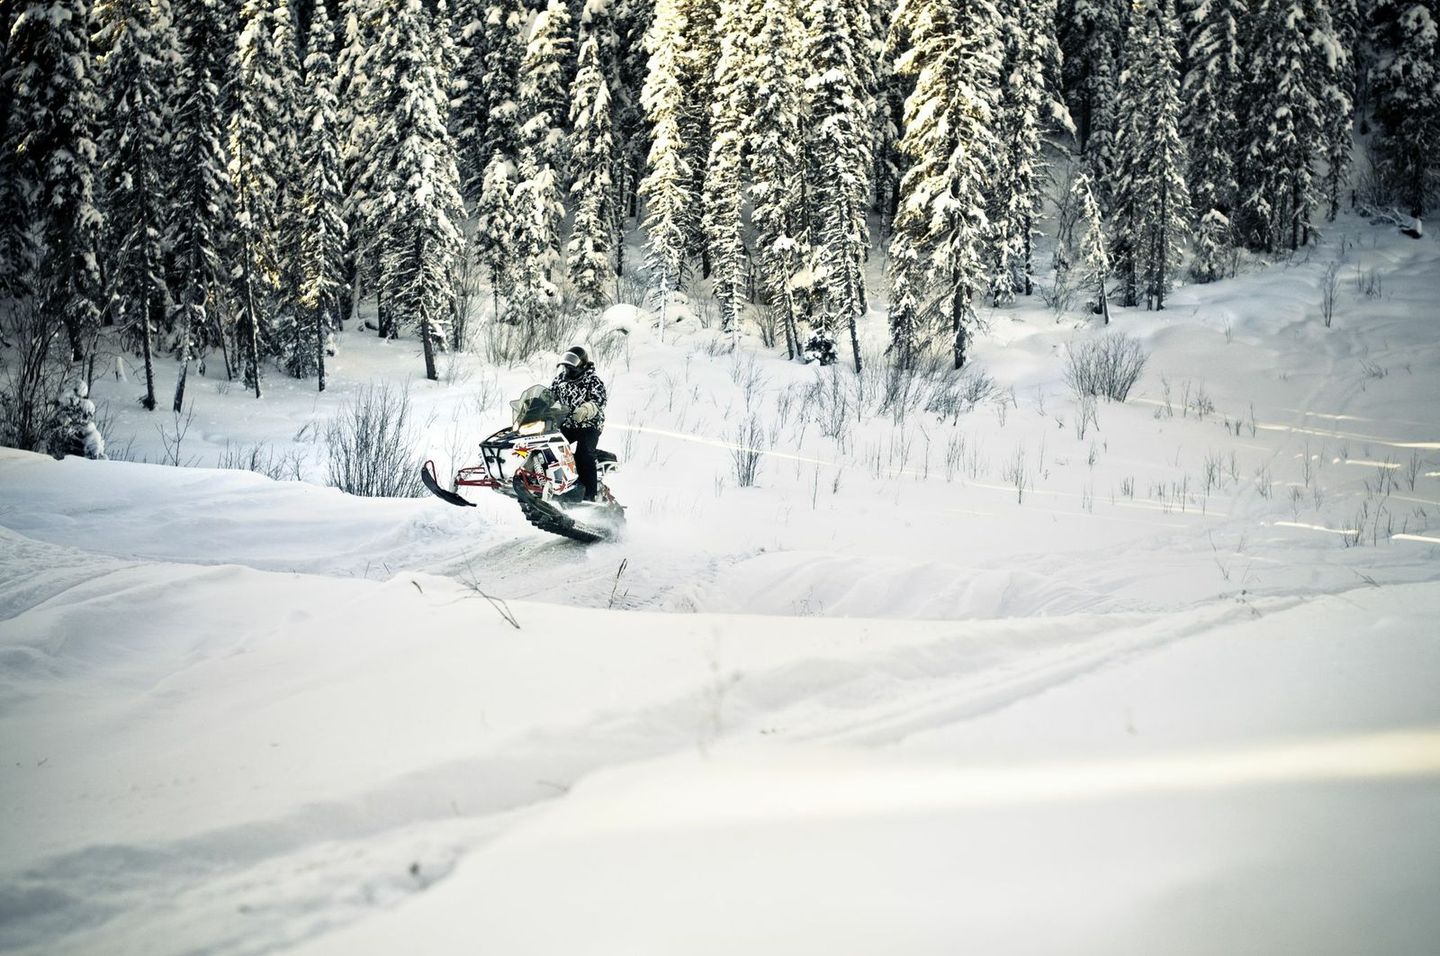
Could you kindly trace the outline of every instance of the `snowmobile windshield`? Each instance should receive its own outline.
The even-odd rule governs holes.
[[[535,422],[545,422],[547,429],[552,429],[569,414],[569,409],[557,402],[554,394],[548,387],[541,385],[534,385],[523,392],[520,398],[511,402],[516,427]]]

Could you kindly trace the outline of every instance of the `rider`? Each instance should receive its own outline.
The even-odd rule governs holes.
[[[575,345],[564,354],[557,366],[557,375],[551,387],[558,402],[571,408],[570,416],[560,423],[560,430],[573,445],[579,478],[584,489],[584,501],[594,501],[598,485],[596,462],[596,451],[603,426],[606,390],[584,348]]]

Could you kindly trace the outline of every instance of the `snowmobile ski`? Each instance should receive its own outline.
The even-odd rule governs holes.
[[[474,507],[474,504],[459,495],[440,486],[435,475],[435,466],[433,461],[426,461],[420,468],[422,482],[431,493],[442,500],[452,505],[463,507]]]

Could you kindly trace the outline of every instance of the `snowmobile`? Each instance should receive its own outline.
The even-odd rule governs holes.
[[[514,414],[513,424],[497,431],[480,442],[481,464],[462,467],[455,473],[448,490],[441,486],[434,462],[427,460],[421,468],[421,480],[430,492],[453,506],[471,507],[475,505],[459,493],[462,488],[488,488],[516,500],[529,523],[542,530],[586,543],[613,539],[624,520],[624,509],[612,495],[604,478],[619,465],[615,455],[600,449],[596,453],[598,483],[595,501],[585,501],[572,448],[558,426],[572,411],[558,402],[550,388],[535,384],[510,404]]]

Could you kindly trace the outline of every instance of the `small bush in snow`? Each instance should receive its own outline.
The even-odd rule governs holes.
[[[1104,397],[1110,400],[1123,402],[1138,379],[1148,359],[1148,355],[1138,341],[1122,333],[1113,333],[1068,349],[1067,364],[1063,377],[1078,399],[1087,395]]]
[[[368,497],[419,497],[422,493],[408,391],[392,389],[389,385],[372,385],[361,390],[327,426],[328,483],[349,494]]]
[[[738,430],[736,438],[736,446],[732,452],[732,456],[736,481],[739,487],[752,487],[755,483],[763,450],[764,433],[758,418],[752,414]]]

